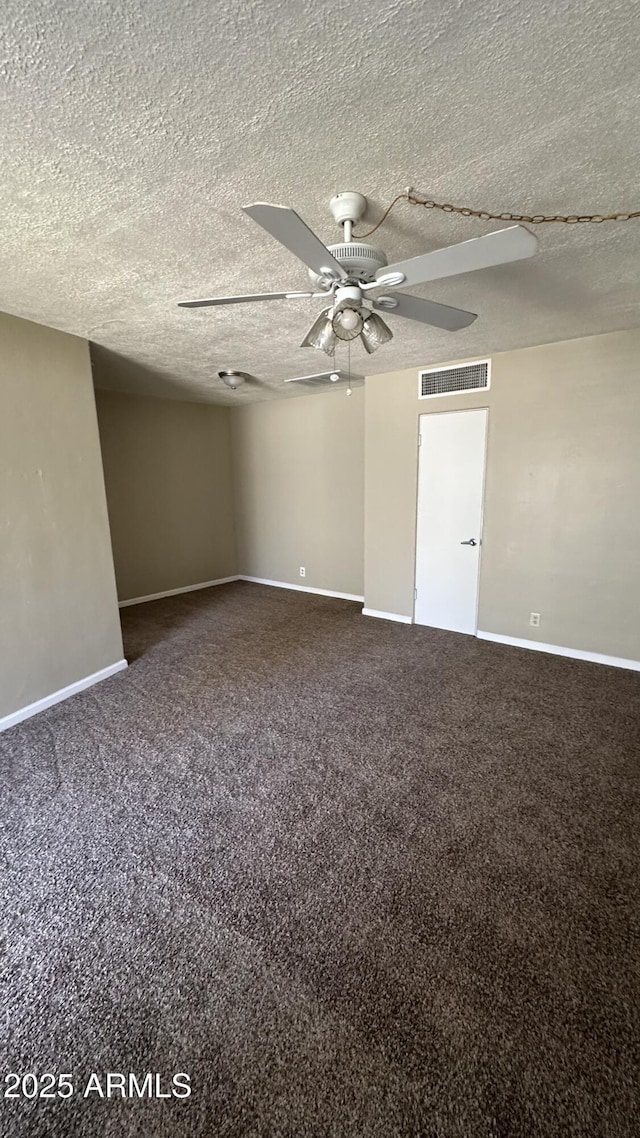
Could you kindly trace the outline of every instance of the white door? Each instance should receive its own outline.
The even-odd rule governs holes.
[[[420,415],[421,445],[419,451],[415,623],[474,635],[477,630],[477,611],[487,420],[487,408],[455,412]]]

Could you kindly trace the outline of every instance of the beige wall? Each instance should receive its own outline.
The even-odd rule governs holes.
[[[112,562],[88,345],[85,341],[0,313],[0,479],[2,539],[0,550],[0,718],[20,709],[121,660],[123,655]]]
[[[253,404],[232,410],[232,429],[239,570],[244,575],[363,596],[363,438],[364,388],[355,388],[349,398],[343,388],[292,399]],[[301,582],[299,566],[306,567],[306,578]]]
[[[237,573],[231,483],[229,409],[218,406],[184,402],[98,390],[96,396],[112,540],[119,599],[127,600],[230,576]]]
[[[640,576],[640,331],[632,330],[494,355],[491,391],[485,395],[417,400],[417,368],[366,379],[365,605],[369,608],[409,615],[413,613],[418,415],[479,406],[490,406],[484,529],[480,577],[479,628],[484,631],[631,659],[640,659],[640,607],[636,598]],[[543,614],[538,630],[528,624],[531,610]]]

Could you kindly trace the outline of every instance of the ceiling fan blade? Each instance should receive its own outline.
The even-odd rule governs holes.
[[[243,211],[292,252],[306,265],[319,275],[339,279],[346,279],[347,273],[333,255],[293,209],[284,206],[262,203],[257,203],[242,207]]]
[[[497,231],[381,268],[375,277],[387,277],[400,272],[405,278],[401,284],[394,282],[394,287],[406,287],[527,258],[535,254],[538,244],[537,238],[524,226],[517,225]]]
[[[386,296],[373,299],[374,307],[385,313],[402,316],[411,319],[436,327],[452,331],[456,331],[468,326],[477,318],[477,314],[455,308],[410,295],[395,292]]]
[[[275,293],[251,294],[246,295],[200,299],[182,302],[178,302],[178,307],[191,308],[206,307],[211,306],[283,299],[290,299],[311,298],[317,295],[326,297],[326,293],[316,294],[309,292],[279,292]]]

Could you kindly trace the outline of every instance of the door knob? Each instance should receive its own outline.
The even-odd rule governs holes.
[[[470,539],[465,541],[463,541],[459,544],[473,546],[475,547],[477,544],[476,540],[473,538]]]

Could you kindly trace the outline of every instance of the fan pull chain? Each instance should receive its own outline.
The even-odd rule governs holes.
[[[507,211],[496,213],[482,209],[476,209],[466,206],[457,206],[447,203],[440,203],[422,196],[412,188],[398,195],[391,203],[376,226],[364,233],[352,234],[359,239],[368,238],[382,226],[397,203],[405,199],[409,204],[483,220],[492,220],[522,222],[530,224],[557,223],[569,224],[592,223],[597,224],[607,221],[625,221],[640,218],[640,210],[628,212],[615,212],[604,214],[580,215],[576,214],[568,215],[529,215]]]

